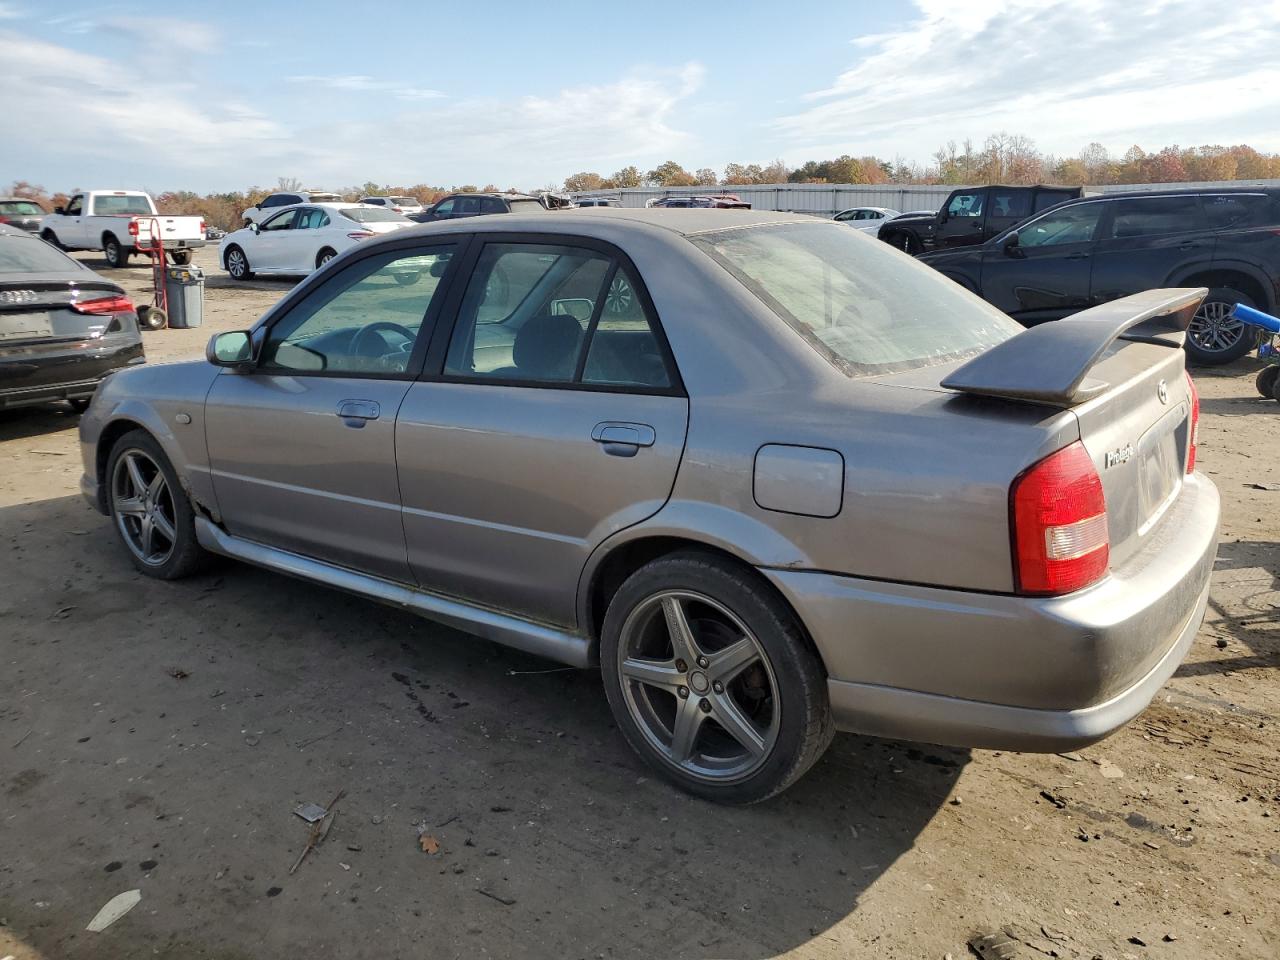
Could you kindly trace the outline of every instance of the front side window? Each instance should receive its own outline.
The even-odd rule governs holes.
[[[1093,240],[1105,205],[1100,202],[1090,202],[1067,207],[1041,217],[1018,230],[1019,247],[1043,247],[1064,244],[1089,242]]]
[[[858,218],[858,211],[844,211],[835,215],[834,219],[838,221],[845,221]]]
[[[121,196],[94,196],[93,203],[93,214],[98,215],[110,215],[149,216],[154,214],[146,196],[141,195]]]
[[[971,193],[959,194],[953,197],[947,207],[948,216],[953,218],[982,217],[985,194],[984,190]]]
[[[1123,239],[1162,236],[1203,229],[1204,224],[1198,196],[1172,196],[1168,197],[1153,197],[1115,201],[1115,211],[1111,235],[1116,239]]]
[[[292,229],[298,212],[293,210],[289,210],[273,217],[265,222],[260,228],[261,232],[279,231]]]
[[[453,211],[454,199],[448,199],[440,202],[434,209],[432,215],[442,217],[451,215]]]
[[[542,244],[490,244],[485,247],[470,279],[448,350],[445,374],[472,379],[536,383],[578,383],[630,387],[669,387],[670,381],[653,325],[640,300],[636,279],[606,254],[584,248]]]
[[[70,200],[66,209],[66,215],[70,216],[74,215],[76,216],[81,215],[83,208],[83,195],[77,195]]]
[[[688,239],[722,266],[829,362],[851,376],[914,368],[975,355],[1023,330],[1019,324],[934,270],[895,255],[887,245],[867,242],[864,236],[830,223],[792,223],[697,234]]]
[[[355,375],[402,375],[407,372],[413,348],[453,250],[450,246],[427,250],[393,251],[359,261],[325,282],[272,326],[263,349],[259,369],[274,373],[343,373]]]

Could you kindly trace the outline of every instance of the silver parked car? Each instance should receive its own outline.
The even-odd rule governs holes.
[[[1140,713],[1182,659],[1202,619],[1216,548],[1218,492],[1194,470],[1197,399],[1178,347],[1204,290],[1155,290],[1028,330],[909,257],[835,222],[768,212],[599,210],[441,222],[367,241],[344,253],[288,294],[249,331],[216,334],[203,361],[134,369],[106,381],[81,424],[86,499],[111,519],[132,563],[154,578],[185,576],[212,551],[399,606],[489,639],[599,672],[623,736],[651,764],[684,789],[721,802],[754,802],[786,788],[820,757],[837,729],[977,747],[1062,751],[1103,738]]]

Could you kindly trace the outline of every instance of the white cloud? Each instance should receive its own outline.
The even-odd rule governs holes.
[[[5,2],[0,2],[0,20],[15,19],[19,19],[25,15],[16,5]]]
[[[1035,3],[995,0],[956,4],[950,0],[916,0],[919,16],[900,30],[855,40],[862,58],[826,87],[806,96],[804,107],[772,124],[791,160],[843,152],[904,156],[923,161],[944,141],[1006,130],[1031,136],[1043,150],[1072,155],[1093,140],[1119,151],[1134,143],[1150,145],[1248,142],[1261,148],[1280,149],[1280,66],[1274,40],[1280,33],[1280,4],[1273,0],[1244,4],[1213,0],[1047,0]]]
[[[446,95],[439,90],[406,86],[398,82],[377,80],[372,77],[361,75],[344,75],[328,76],[303,75],[287,77],[287,82],[354,93],[384,93],[401,100],[428,100],[441,98]]]

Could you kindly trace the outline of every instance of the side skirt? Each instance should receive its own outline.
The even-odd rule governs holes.
[[[196,516],[195,524],[198,541],[207,550],[294,577],[322,584],[400,608],[446,625],[522,651],[551,659],[574,667],[585,668],[593,665],[589,639],[580,635],[431,593],[268,546],[231,536],[204,517]]]

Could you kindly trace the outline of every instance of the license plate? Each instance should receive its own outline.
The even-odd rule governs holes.
[[[1179,443],[1179,426],[1186,423],[1185,411],[1180,417],[1176,411],[1172,411],[1149,431],[1142,439],[1139,446],[1139,488],[1141,515],[1148,523],[1152,521],[1154,514],[1158,514],[1175,491],[1183,472],[1182,454]]]
[[[34,339],[53,336],[52,315],[47,311],[37,311],[33,312],[11,313],[0,314],[0,341]]]

